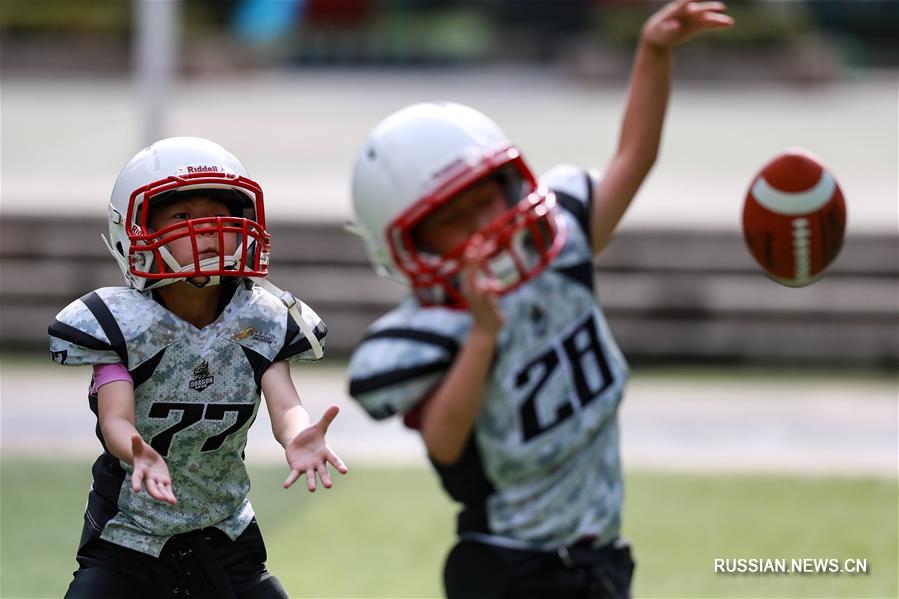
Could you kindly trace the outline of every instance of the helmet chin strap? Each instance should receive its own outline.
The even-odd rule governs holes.
[[[151,288],[157,289],[180,281],[184,281],[196,287],[201,288],[220,284],[221,276],[217,275],[205,275],[201,274],[191,278],[205,277],[207,281],[202,284],[198,284],[187,277],[169,278],[152,281],[147,279],[142,279],[151,284]],[[164,261],[171,271],[175,273],[194,271],[194,265],[181,266],[167,248],[162,247],[159,251]],[[124,273],[128,273],[130,268],[126,258],[114,250],[110,243],[102,233],[101,238],[105,245]],[[217,268],[219,264],[219,257],[210,257],[199,262],[200,270]],[[225,256],[224,261],[225,268],[234,268],[237,264],[237,258],[233,256]],[[145,284],[142,290],[145,290],[149,287]]]
[[[210,275],[201,273],[205,269],[218,269],[220,261],[219,257],[215,256],[199,261],[199,269],[201,272],[193,277],[189,277],[165,279],[154,287],[159,287],[182,280],[196,287],[201,288],[220,284],[221,279],[221,275]],[[163,247],[160,250],[160,254],[168,267],[174,273],[193,273],[195,270],[194,264],[189,264],[182,267],[167,248]],[[237,259],[233,256],[226,256],[223,262],[226,269],[234,269],[237,264]],[[193,278],[207,278],[206,282],[201,284],[191,280]]]
[[[219,257],[210,257],[199,262],[200,269],[201,273],[193,277],[185,277],[183,280],[196,287],[201,288],[220,284],[222,276],[218,275],[208,275],[201,272],[205,269],[218,268],[219,264]],[[226,269],[230,268],[233,269],[237,265],[237,260],[232,255],[224,258],[224,265]],[[175,272],[194,272],[194,264],[182,267],[179,267]],[[199,284],[192,279],[205,278],[207,282]],[[163,252],[163,258],[168,252]]]

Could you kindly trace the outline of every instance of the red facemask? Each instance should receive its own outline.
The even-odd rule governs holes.
[[[171,176],[139,188],[131,194],[126,217],[128,239],[130,243],[128,259],[131,274],[151,280],[222,276],[239,277],[263,277],[267,275],[270,250],[270,235],[266,232],[262,189],[254,180],[233,174],[209,172]],[[192,219],[170,225],[156,231],[150,231],[148,224],[149,210],[142,208],[150,206],[155,196],[188,187],[192,189],[213,188],[240,189],[249,192],[254,198],[255,219],[236,216],[218,216]],[[224,248],[224,234],[237,234],[239,252],[227,257],[222,251],[217,258],[200,260],[197,239],[198,235],[218,235],[219,248]],[[186,265],[176,272],[165,260],[160,250],[169,243],[186,237],[191,239],[193,250],[193,265]]]
[[[540,186],[515,147],[503,147],[474,165],[463,165],[455,174],[452,169],[432,193],[422,198],[388,225],[387,238],[394,263],[409,280],[414,294],[423,305],[442,305],[459,309],[466,309],[466,302],[461,292],[461,272],[465,265],[464,257],[471,245],[477,245],[483,258],[478,267],[478,273],[498,296],[510,292],[537,276],[556,256],[564,243],[565,235],[564,223],[558,216],[554,194]],[[415,227],[465,189],[501,171],[511,172],[522,181],[521,192],[510,198],[510,207],[463,243],[441,256],[420,250],[413,234]]]

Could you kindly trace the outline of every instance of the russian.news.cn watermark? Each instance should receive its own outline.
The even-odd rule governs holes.
[[[828,558],[807,557],[803,558],[714,558],[714,570],[715,574],[736,575],[748,574],[762,575],[868,575],[868,566],[867,558]]]

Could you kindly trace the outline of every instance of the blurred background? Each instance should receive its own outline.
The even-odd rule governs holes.
[[[232,151],[263,186],[274,254],[271,279],[310,303],[329,322],[329,365],[297,370],[295,379],[314,416],[332,401],[342,405],[331,442],[358,471],[328,497],[276,497],[279,453],[264,422],[255,424],[247,452],[258,474],[254,500],[270,545],[273,570],[302,596],[437,596],[440,563],[452,537],[452,508],[428,470],[418,438],[395,423],[372,423],[346,395],[343,363],[368,324],[395,304],[404,291],[371,273],[361,243],[342,229],[351,218],[349,174],[356,152],[379,119],[414,101],[441,99],[467,103],[496,119],[539,173],[561,162],[602,169],[615,149],[630,65],[642,22],[662,4],[632,0],[0,0],[0,397],[2,401],[2,567],[0,597],[60,596],[71,572],[90,457],[99,450],[84,396],[88,371],[58,368],[46,360],[46,326],[61,307],[90,290],[123,281],[101,242],[109,193],[119,169],[139,148],[163,136],[192,135],[211,138]],[[899,193],[897,186],[897,67],[899,63],[899,3],[891,0],[730,2],[735,29],[701,37],[678,51],[675,84],[659,161],[622,223],[616,238],[597,261],[596,284],[613,331],[635,372],[623,411],[623,459],[631,477],[624,527],[638,549],[638,596],[896,596],[897,363],[899,352]],[[740,227],[743,200],[753,175],[776,153],[797,145],[814,152],[832,169],[846,196],[849,223],[843,249],[822,280],[804,289],[786,289],[766,279],[745,249]],[[867,577],[715,577],[711,557],[831,557],[835,558],[868,557],[877,565]],[[348,572],[329,563],[302,539],[310,531],[337,554],[357,558]],[[717,536],[697,536],[698,522],[712,519]],[[51,557],[30,561],[29,546]],[[360,495],[375,503],[360,509]]]

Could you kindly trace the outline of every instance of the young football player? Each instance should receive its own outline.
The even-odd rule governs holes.
[[[288,597],[279,581],[265,569],[266,550],[247,495],[251,484],[243,461],[248,432],[264,395],[275,438],[284,448],[290,470],[284,488],[305,474],[309,491],[316,490],[316,475],[326,489],[332,486],[326,464],[345,474],[347,468],[328,446],[324,437],[339,408],[332,406],[312,425],[291,380],[288,362],[320,360],[326,328],[324,322],[304,304],[266,282],[271,244],[266,230],[262,190],[233,155],[206,139],[181,137],[161,140],[137,153],[118,175],[109,206],[109,248],[124,274],[129,286],[101,288],[84,296],[61,311],[49,328],[52,359],[63,365],[91,364],[94,368],[89,400],[104,453],[95,461],[77,560],[79,564],[66,599],[191,597],[264,599]]]
[[[447,492],[463,506],[458,517],[458,540],[445,562],[444,583],[449,599],[627,597],[634,564],[627,543],[619,537],[622,496],[617,413],[629,369],[610,333],[595,295],[592,260],[605,246],[656,158],[669,91],[674,47],[699,33],[732,25],[722,3],[677,1],[663,7],[644,24],[637,51],[618,148],[604,175],[570,166],[556,166],[537,181],[519,152],[492,120],[471,108],[451,103],[420,103],[391,114],[374,129],[355,162],[352,191],[357,220],[353,229],[365,239],[377,272],[409,284],[412,294],[396,309],[379,319],[356,348],[349,365],[351,393],[375,419],[402,413],[406,424],[420,431],[429,456]]]

